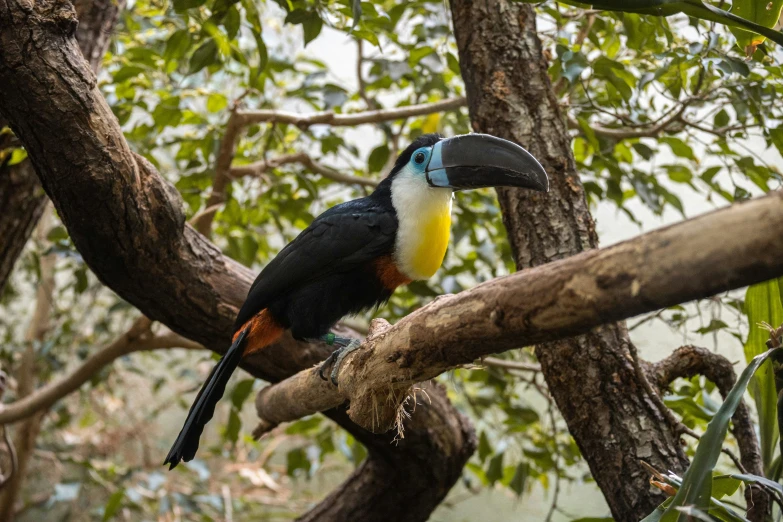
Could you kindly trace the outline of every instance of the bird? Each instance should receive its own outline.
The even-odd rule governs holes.
[[[183,427],[164,461],[171,469],[194,458],[204,426],[212,417],[229,379],[243,358],[272,344],[288,329],[296,340],[325,343],[336,348],[318,370],[323,379],[330,368],[329,380],[336,386],[339,367],[345,356],[362,345],[360,340],[337,336],[329,331],[344,317],[378,307],[388,301],[395,289],[416,280],[425,280],[434,275],[442,263],[449,243],[453,195],[455,191],[485,187],[519,187],[545,193],[550,188],[546,171],[532,155],[517,144],[491,135],[473,133],[446,138],[438,134],[424,134],[415,139],[397,158],[389,174],[370,195],[334,206],[321,214],[262,269],[252,285],[235,321],[231,346],[212,370],[190,409]]]

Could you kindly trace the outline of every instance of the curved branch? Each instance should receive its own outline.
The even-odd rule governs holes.
[[[363,348],[347,355],[338,373],[339,389],[320,379],[316,371],[308,370],[259,392],[256,405],[259,415],[270,426],[350,402],[349,415],[354,422],[374,432],[383,432],[394,426],[399,408],[412,384],[435,377],[449,369],[468,364],[492,352],[558,340],[585,333],[600,325],[783,275],[783,261],[776,246],[783,240],[783,192],[775,192],[765,197],[718,210],[610,247],[591,251],[494,280],[452,296],[443,296],[392,325],[380,319],[374,320]]]
[[[736,376],[733,365],[728,359],[705,348],[690,345],[679,348],[666,358],[650,366],[648,371],[662,395],[673,381],[681,377],[687,378],[697,375],[702,375],[715,384],[724,400],[736,382]],[[740,461],[747,473],[763,476],[764,470],[759,446],[750,412],[743,400],[732,417],[733,430],[740,452]],[[757,485],[747,488],[745,494],[749,508],[747,516],[751,520],[763,520],[770,501],[767,492]],[[754,514],[754,510],[759,512]]]
[[[16,262],[43,212],[47,200],[30,160],[25,160],[19,164],[7,167],[0,162],[0,210],[0,235],[3,239],[0,243],[0,295]],[[100,67],[102,58],[107,49],[120,12],[124,9],[126,0],[77,0],[74,2],[79,22],[76,37],[83,55],[90,63],[93,70],[97,72]],[[5,143],[0,138],[0,150],[6,147],[15,147],[19,144]],[[0,116],[0,129],[8,125]]]
[[[139,332],[141,322],[137,322],[132,328],[113,342],[88,358],[73,372],[57,381],[46,385],[36,390],[31,394],[12,403],[0,406],[0,426],[16,422],[50,406],[67,395],[77,390],[103,368],[117,359],[134,352],[176,348],[203,349],[201,345],[172,332],[160,335],[143,335],[147,332]],[[149,322],[145,317],[141,321]]]

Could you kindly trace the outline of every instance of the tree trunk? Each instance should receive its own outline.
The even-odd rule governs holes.
[[[511,189],[497,190],[505,223],[518,269],[544,264],[597,246],[597,236],[570,148],[570,139],[547,73],[547,66],[536,31],[534,10],[530,5],[506,0],[451,0],[453,21],[473,129],[515,141],[528,149],[545,167],[550,177],[551,191],[547,194]],[[666,498],[648,484],[648,473],[639,465],[642,460],[661,470],[681,471],[688,464],[680,443],[663,413],[648,395],[630,360],[627,330],[622,322],[597,328],[590,334],[563,341],[537,346],[536,352],[549,388],[569,428],[617,520],[629,521],[642,519]]]
[[[0,166],[0,231],[0,296],[3,290],[16,262],[28,240],[45,207],[47,199],[30,161],[26,160],[14,166]]]
[[[0,0],[0,109],[26,147],[44,187],[86,263],[101,281],[149,317],[219,353],[229,347],[233,320],[253,280],[252,272],[229,258],[186,223],[180,196],[145,160],[130,151],[115,117],[98,91],[95,78],[80,55],[73,36],[77,22],[69,4],[60,0]],[[368,447],[368,459],[347,482],[304,518],[322,521],[425,521],[460,476],[462,468],[476,446],[475,436],[469,422],[450,405],[441,389],[430,389],[431,403],[420,404],[417,413],[426,412],[426,422],[409,427],[399,444],[392,444],[392,434],[374,436],[349,422],[341,409],[329,414]],[[321,361],[328,352],[328,347],[294,342],[290,337],[243,362],[242,367],[257,377],[277,381]]]
[[[47,199],[30,160],[26,160],[14,166],[0,166],[0,239],[0,296],[17,260],[42,214]],[[103,56],[108,48],[115,23],[125,4],[125,0],[76,0],[75,5],[79,23],[76,36],[83,55],[87,58],[93,71],[99,70]],[[0,129],[8,125],[4,119],[0,117]],[[5,147],[0,138],[0,151]]]

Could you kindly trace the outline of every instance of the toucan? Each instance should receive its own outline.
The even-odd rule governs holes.
[[[183,427],[164,462],[172,469],[182,460],[189,461],[194,458],[204,426],[209,421],[231,375],[244,357],[272,344],[288,329],[296,340],[324,342],[337,348],[319,369],[321,378],[330,367],[330,379],[334,385],[340,364],[346,355],[361,345],[360,340],[335,336],[330,330],[342,317],[383,305],[398,286],[432,277],[443,262],[449,241],[453,192],[464,189],[505,186],[548,192],[548,180],[545,170],[533,156],[515,143],[486,134],[470,134],[446,138],[436,134],[425,134],[414,140],[399,156],[389,174],[369,196],[336,205],[320,215],[276,256],[260,273],[252,285],[234,324],[233,343],[211,372],[191,407]]]

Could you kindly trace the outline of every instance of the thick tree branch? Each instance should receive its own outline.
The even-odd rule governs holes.
[[[783,191],[701,216],[607,248],[589,251],[569,258],[484,283],[453,296],[442,297],[406,317],[392,327],[383,320],[374,320],[363,348],[347,356],[339,371],[339,389],[320,379],[316,371],[308,369],[259,393],[256,405],[260,417],[270,426],[350,402],[349,416],[356,423],[374,432],[383,432],[394,426],[399,406],[407,395],[410,386],[494,352],[557,340],[585,333],[597,326],[783,275],[783,261],[776,246],[783,241]]]
[[[0,251],[0,295],[17,259],[21,253],[42,213],[47,199],[30,161],[26,160],[19,164],[9,167],[0,164],[0,220]],[[113,28],[125,4],[125,0],[76,0],[75,6],[79,22],[76,37],[83,55],[87,58],[93,70],[97,72],[100,67],[102,58],[108,47]],[[8,124],[0,117],[0,130]],[[5,146],[0,139],[0,151]]]
[[[186,222],[179,193],[159,176],[152,165],[130,151],[117,122],[99,91],[72,38],[76,20],[67,3],[45,0],[30,3],[17,0],[0,0],[0,109],[26,147],[36,170],[79,252],[98,278],[148,317],[222,354],[230,343],[233,319],[246,294],[255,274],[227,257]],[[319,521],[365,520],[369,521],[426,520],[457,479],[476,442],[470,424],[441,396],[418,408],[428,424],[410,427],[404,440],[392,446],[393,435],[374,436],[351,423],[340,409],[327,413],[368,448],[368,459],[343,487],[350,487],[351,494],[336,492],[313,510]],[[289,337],[242,362],[242,366],[254,376],[276,381],[321,361],[331,351],[328,346],[298,343]],[[435,387],[427,393],[432,396],[444,393]]]

